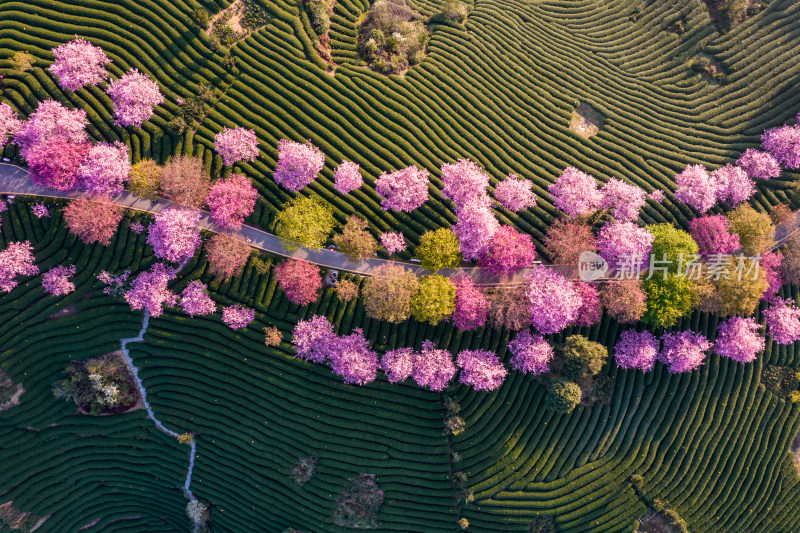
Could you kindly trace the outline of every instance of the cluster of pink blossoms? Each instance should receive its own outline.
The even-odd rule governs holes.
[[[322,169],[325,163],[325,157],[321,150],[313,145],[308,141],[304,143],[293,142],[285,139],[280,139],[278,147],[278,157],[276,169],[273,174],[275,181],[280,185],[293,192],[298,192],[312,182]]]
[[[483,326],[486,322],[488,317],[489,305],[484,294],[479,287],[476,287],[472,279],[466,276],[457,276],[452,280],[456,290],[455,304],[452,316],[453,325],[457,328],[465,331],[474,330]]]
[[[630,222],[615,222],[604,225],[598,233],[596,243],[601,257],[606,260],[612,269],[631,266],[643,268],[649,259],[654,238],[648,230]]]
[[[440,391],[446,388],[456,373],[456,368],[453,362],[451,353],[447,350],[437,349],[432,341],[428,340],[423,342],[421,351],[416,356],[412,377],[419,386],[428,388],[434,391]]]
[[[755,360],[758,353],[765,349],[765,340],[760,333],[761,326],[752,318],[732,317],[718,326],[716,339],[713,348],[713,352],[721,356],[730,358],[741,363],[748,363]]]
[[[97,275],[97,279],[102,283],[106,285],[103,290],[103,293],[112,296],[118,296],[124,294],[124,288],[128,278],[131,273],[129,270],[125,270],[120,274],[115,276],[106,271],[101,271],[101,273]]]
[[[765,278],[768,283],[768,289],[761,295],[761,300],[769,301],[777,294],[784,282],[784,271],[782,267],[782,261],[783,257],[780,252],[769,252],[761,255],[759,267],[765,274]]]
[[[569,281],[559,274],[544,266],[538,265],[533,268],[528,280],[526,295],[530,302],[531,323],[541,334],[551,334],[559,332],[575,322],[582,305],[580,293],[575,284]]]
[[[569,216],[577,216],[593,212],[600,208],[604,196],[599,189],[595,178],[573,167],[568,167],[554,183],[549,186],[548,190],[553,198],[554,205]]]
[[[407,245],[402,234],[398,232],[385,232],[380,235],[381,244],[385,249],[389,255],[400,252],[406,249]]]
[[[52,49],[56,61],[48,68],[57,78],[61,88],[76,91],[82,87],[89,85],[96,85],[109,78],[105,66],[112,61],[99,46],[95,46],[85,40],[78,38]]]
[[[85,159],[78,170],[78,177],[82,189],[88,194],[94,196],[103,196],[112,197],[122,192],[125,183],[128,179],[132,168],[129,159],[127,147],[117,140],[114,144],[98,143],[89,148]]]
[[[291,303],[302,306],[306,305],[316,300],[323,283],[320,268],[316,265],[299,259],[288,259],[275,267],[274,271],[279,286]]]
[[[749,177],[757,179],[766,180],[780,176],[781,168],[779,163],[771,153],[748,148],[737,161],[736,165],[744,170]]]
[[[776,343],[783,345],[791,344],[800,339],[800,308],[798,308],[793,300],[776,298],[772,303],[763,313],[768,331]]]
[[[340,194],[347,194],[359,188],[363,185],[363,178],[360,172],[360,166],[356,163],[344,159],[337,168],[334,174],[335,188]]]
[[[498,202],[505,208],[511,211],[516,212],[526,210],[536,205],[537,199],[536,195],[532,192],[532,182],[518,178],[517,174],[510,173],[508,177],[499,183],[494,190],[494,198]]]
[[[200,242],[200,234],[197,225],[199,218],[199,212],[189,209],[167,208],[155,217],[155,221],[148,229],[147,243],[153,247],[156,257],[175,263],[180,263],[192,257]]]
[[[553,348],[541,335],[533,334],[527,329],[519,332],[512,341],[508,343],[508,349],[512,355],[510,362],[511,368],[527,374],[538,375],[545,373],[549,370],[548,363],[554,358],[554,352]]]
[[[180,301],[180,306],[185,312],[191,316],[197,316],[210,314],[216,312],[216,305],[208,294],[207,286],[198,280],[194,280],[188,284],[181,294]]]
[[[577,282],[576,285],[582,302],[574,324],[580,327],[588,327],[593,325],[599,323],[602,317],[603,310],[595,284],[581,282]]]
[[[323,316],[317,315],[308,320],[301,320],[297,322],[293,332],[293,344],[297,353],[297,357],[310,362],[317,363],[321,363],[326,362],[333,351],[338,338],[334,333],[332,324]]]
[[[107,92],[111,99],[115,109],[114,114],[116,123],[121,126],[131,126],[139,127],[153,115],[153,107],[162,104],[164,100],[157,83],[148,76],[140,72],[136,68],[132,68],[120,78],[110,83]]]
[[[796,169],[800,168],[800,124],[792,126],[786,125],[781,127],[767,130],[762,134],[761,141],[762,147],[774,157],[780,164],[789,169]]]
[[[241,228],[245,218],[253,212],[258,197],[258,193],[248,178],[240,174],[232,173],[228,179],[223,178],[216,182],[210,189],[205,201],[209,208],[213,222],[224,228],[237,230]]]
[[[91,146],[89,143],[71,143],[61,136],[56,136],[28,151],[26,158],[30,172],[30,176],[33,183],[63,191],[73,191],[78,185],[78,173],[82,162]]]
[[[647,198],[645,191],[639,187],[625,182],[617,178],[611,178],[602,188],[601,192],[602,194],[601,207],[610,211],[612,218],[618,221],[634,221],[638,218],[640,209],[645,205]]]
[[[163,307],[175,306],[177,302],[177,295],[168,289],[168,284],[175,276],[175,271],[161,263],[156,263],[151,269],[140,273],[131,284],[130,289],[123,296],[133,310],[145,309],[152,317],[159,317],[163,312]]]
[[[46,272],[42,278],[42,284],[46,292],[52,295],[57,296],[69,294],[75,290],[75,285],[68,279],[76,274],[76,266],[72,265],[68,267],[62,266],[54,267]]]
[[[4,148],[10,137],[15,135],[18,129],[22,126],[23,122],[19,118],[17,113],[8,103],[0,103],[0,151]]]
[[[489,351],[480,349],[478,350],[464,350],[459,353],[456,358],[456,366],[461,369],[459,376],[459,382],[472,386],[475,390],[482,391],[490,391],[495,390],[501,386],[508,372],[499,359],[495,354]]]
[[[29,241],[15,242],[9,243],[5,249],[0,252],[0,291],[9,292],[19,284],[14,278],[19,275],[28,276],[36,275],[39,271],[38,267],[34,264],[35,258],[32,252],[32,246]]]
[[[247,308],[237,304],[232,306],[224,307],[222,315],[222,319],[224,323],[234,330],[245,328],[255,319],[255,312],[252,308]]]
[[[378,356],[370,347],[368,341],[364,338],[363,331],[357,328],[349,335],[338,338],[328,359],[331,370],[336,374],[342,376],[345,384],[365,385],[375,380],[378,367]]]
[[[731,254],[740,248],[739,235],[736,233],[731,233],[729,229],[729,222],[727,217],[723,215],[707,215],[690,220],[690,234],[697,243],[699,248],[699,254],[704,257],[720,254]]]
[[[654,190],[647,195],[648,199],[654,202],[659,204],[663,202],[665,198],[665,194],[663,190]]]
[[[755,193],[756,189],[755,184],[748,176],[745,170],[740,167],[728,164],[713,171],[710,176],[712,182],[716,189],[716,197],[718,201],[724,202],[733,207],[746,200]]]
[[[531,235],[519,233],[512,226],[503,226],[494,233],[493,237],[484,250],[479,253],[480,265],[493,275],[503,277],[510,275],[520,269],[529,267],[533,264],[536,254]]]
[[[381,359],[381,367],[387,377],[388,383],[398,383],[403,381],[410,377],[413,371],[416,360],[416,355],[411,347],[406,347],[392,350],[385,352]]]
[[[421,206],[428,199],[428,190],[429,174],[427,170],[412,166],[391,173],[383,172],[376,181],[375,190],[381,201],[381,205],[384,210],[391,210],[409,212]]]
[[[500,229],[500,225],[490,208],[490,200],[486,196],[476,198],[467,203],[463,208],[459,209],[457,214],[458,218],[456,223],[451,228],[458,237],[463,257],[469,261],[477,260],[489,245],[496,232]]]
[[[86,112],[81,109],[69,110],[60,103],[54,100],[47,100],[40,102],[35,112],[30,115],[27,120],[19,126],[14,135],[14,141],[20,148],[22,157],[27,158],[30,151],[46,143],[50,138],[59,137],[70,143],[85,143],[88,138],[85,128],[87,124]]]
[[[698,367],[704,362],[707,352],[711,347],[711,343],[703,335],[689,331],[681,331],[679,332],[667,333],[663,335],[662,340],[663,345],[658,359],[667,366],[668,370],[672,373],[688,372]]]
[[[638,332],[634,330],[626,330],[621,335],[619,340],[614,348],[614,354],[617,364],[620,368],[633,369],[639,369],[646,372],[651,371],[653,368],[659,352],[659,342],[653,334],[647,331]]]
[[[137,221],[138,222],[133,222],[128,225],[130,226],[128,226],[130,230],[137,234],[141,234],[146,228],[145,227],[142,223]]]
[[[675,195],[678,200],[685,203],[703,213],[709,210],[717,202],[717,188],[707,171],[702,165],[688,165],[686,169],[675,177],[676,185],[676,190]]]
[[[31,209],[34,215],[38,218],[46,218],[50,217],[50,212],[46,205],[37,202],[33,205]]]
[[[469,202],[477,198],[485,197],[490,178],[475,162],[465,159],[459,159],[456,164],[448,163],[442,164],[441,173],[443,183],[442,194],[445,198],[453,202],[458,208],[462,208]]]
[[[254,130],[240,127],[234,128],[225,128],[216,134],[214,140],[215,151],[223,158],[224,165],[232,165],[237,161],[252,162],[258,157],[258,141]]]

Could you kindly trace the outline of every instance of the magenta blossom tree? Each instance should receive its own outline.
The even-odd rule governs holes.
[[[613,269],[626,268],[629,264],[643,268],[648,261],[654,237],[647,229],[630,222],[614,222],[605,225],[599,232],[596,242],[600,256],[608,262],[609,266]]]
[[[724,202],[733,207],[746,200],[756,192],[755,183],[748,176],[744,169],[728,164],[713,171],[710,176],[716,187],[718,200]]]
[[[127,147],[117,140],[114,144],[102,143],[95,144],[89,149],[85,158],[78,171],[78,177],[81,189],[90,195],[112,197],[122,192],[125,183],[128,179],[132,168],[129,159]]]
[[[234,128],[230,128],[224,127],[223,130],[216,134],[214,140],[215,151],[222,157],[224,165],[232,165],[238,161],[251,162],[255,160],[259,154],[258,149],[258,141],[254,130],[240,127]]]
[[[50,212],[46,205],[37,202],[33,205],[31,209],[34,215],[38,218],[46,218],[50,217]]]
[[[296,259],[287,259],[276,267],[274,270],[277,281],[287,298],[291,303],[303,306],[315,301],[322,286],[322,278],[319,267],[308,262]]]
[[[489,206],[488,198],[484,197],[472,200],[459,210],[457,222],[450,228],[456,233],[464,259],[469,261],[478,260],[489,245],[495,233],[500,229],[500,225]]]
[[[412,348],[400,348],[385,352],[381,359],[381,367],[387,377],[388,383],[398,383],[404,381],[412,375],[416,358],[416,354],[414,353]]]
[[[719,190],[717,184],[711,177],[703,165],[688,165],[686,169],[675,177],[676,185],[676,190],[675,195],[678,200],[685,203],[702,213],[706,212],[716,203]]]
[[[391,173],[383,172],[376,181],[375,190],[381,201],[381,205],[384,210],[391,210],[409,212],[421,206],[428,199],[428,189],[429,175],[427,170],[418,168],[414,166],[410,166]]]
[[[163,312],[163,307],[175,306],[177,302],[177,295],[168,289],[168,283],[175,277],[175,271],[161,263],[156,263],[151,269],[140,273],[131,284],[131,289],[124,294],[125,299],[133,310],[145,309],[152,317],[159,317]]]
[[[453,202],[459,209],[475,198],[485,196],[490,177],[474,162],[464,159],[459,159],[456,164],[448,163],[442,164],[441,173],[443,184],[442,195],[447,199]]]
[[[750,178],[765,180],[779,177],[781,172],[781,168],[777,159],[771,153],[748,148],[737,161],[736,165],[744,170]]]
[[[532,325],[542,334],[551,334],[559,332],[573,323],[578,317],[578,312],[582,306],[582,302],[579,290],[575,285],[556,272],[541,265],[536,265],[529,276],[526,295],[529,300]]]
[[[511,226],[503,226],[495,232],[487,247],[481,252],[479,257],[480,265],[493,275],[501,277],[509,276],[520,269],[530,267],[534,262],[536,253],[531,236],[519,232]]]
[[[639,187],[625,182],[617,178],[611,178],[601,189],[602,197],[601,206],[603,209],[610,210],[611,216],[618,221],[626,221],[633,222],[638,218],[640,209],[645,205],[647,198],[645,191]]]
[[[427,387],[434,391],[440,391],[447,387],[456,372],[456,368],[453,362],[451,353],[447,350],[437,349],[432,341],[427,340],[423,342],[421,352],[416,356],[412,376],[416,383],[422,387]]]
[[[767,289],[761,297],[762,300],[769,301],[777,294],[784,282],[785,273],[782,267],[782,261],[783,257],[780,252],[769,252],[761,255],[761,259],[759,263],[759,268],[764,271],[766,280],[769,284]]]
[[[38,267],[34,264],[35,258],[32,252],[32,246],[28,240],[23,242],[15,242],[9,243],[5,249],[0,252],[0,291],[5,292],[9,292],[19,284],[14,278],[17,276],[31,276],[39,273]]]
[[[510,365],[514,369],[527,374],[538,375],[545,373],[549,371],[548,363],[554,358],[554,351],[551,345],[542,336],[532,333],[527,329],[519,331],[514,340],[508,343],[508,349],[513,356],[510,360]]]
[[[5,103],[0,103],[0,150],[3,150],[10,137],[14,136],[15,134],[23,124],[15,110],[9,105],[9,104]]]
[[[85,40],[77,38],[71,41],[52,49],[56,61],[49,68],[52,74],[57,77],[61,88],[76,91],[82,87],[89,85],[96,85],[106,80],[109,76],[105,66],[112,62],[101,48]]]
[[[68,279],[76,274],[76,266],[72,265],[68,267],[62,266],[54,267],[46,272],[42,278],[42,284],[46,292],[52,295],[57,296],[69,294],[75,290],[75,285]]]
[[[595,178],[573,167],[568,167],[554,183],[549,186],[548,190],[553,198],[554,205],[569,216],[577,216],[594,212],[600,208],[603,199],[603,195],[599,189]]]
[[[716,339],[713,348],[713,352],[721,356],[730,358],[741,363],[748,363],[754,361],[759,353],[765,349],[765,340],[760,332],[761,326],[752,318],[732,317],[718,326]]]
[[[361,329],[355,329],[351,334],[337,339],[335,343],[334,348],[329,357],[329,365],[334,373],[342,376],[345,384],[365,385],[375,380],[378,367],[378,358],[376,353],[370,349],[369,343],[365,338]]]
[[[510,173],[507,178],[500,182],[494,189],[494,198],[501,206],[511,211],[516,212],[526,210],[536,205],[537,199],[536,195],[532,192],[532,182],[518,178],[517,174]]]
[[[472,386],[475,390],[484,391],[490,391],[495,390],[501,386],[507,374],[506,369],[495,354],[488,350],[464,350],[459,353],[456,358],[456,366],[461,369],[459,377],[459,381],[464,384]]]
[[[253,212],[258,197],[258,193],[248,178],[240,174],[232,173],[228,179],[223,178],[216,182],[210,189],[206,199],[211,215],[212,221],[223,228],[237,230],[241,228],[245,218]]]
[[[337,168],[334,174],[335,188],[340,194],[347,194],[359,188],[363,185],[363,178],[360,172],[360,166],[356,163],[344,159]]]
[[[28,159],[28,153],[31,149],[39,146],[47,142],[54,137],[61,137],[66,143],[82,144],[86,142],[88,138],[85,128],[87,124],[86,112],[80,109],[69,110],[53,99],[40,102],[35,112],[31,114],[25,122],[20,125],[14,134],[14,143],[20,147],[20,152],[23,158]]]
[[[207,286],[198,280],[194,280],[188,284],[181,294],[180,301],[180,307],[188,314],[193,317],[210,314],[216,312],[216,305],[210,297],[208,293]]]
[[[579,281],[576,285],[582,302],[576,319],[574,323],[580,327],[588,327],[600,322],[603,310],[597,289],[594,284]]]
[[[298,192],[312,182],[325,165],[325,157],[320,149],[312,145],[310,141],[303,143],[293,142],[286,139],[280,139],[278,147],[278,157],[276,169],[272,176],[278,184],[293,192]]]
[[[739,237],[737,233],[730,232],[728,218],[723,215],[707,215],[702,217],[696,218],[690,221],[690,235],[697,242],[699,249],[699,254],[704,257],[721,254],[731,254],[740,248]]]
[[[667,366],[668,370],[672,373],[688,372],[700,366],[704,361],[708,351],[711,347],[711,343],[703,335],[689,331],[681,331],[679,332],[665,333],[662,338],[662,349],[659,355],[659,360]]]
[[[620,368],[631,369],[638,369],[646,372],[652,370],[659,352],[659,342],[653,334],[648,331],[625,330],[621,335],[619,340],[614,347],[614,354],[617,364]]]
[[[389,255],[400,252],[406,249],[407,247],[405,240],[402,234],[398,232],[385,232],[380,235],[380,243],[385,249]]]
[[[466,276],[457,276],[452,280],[456,290],[455,305],[452,317],[453,323],[456,328],[463,330],[473,330],[482,327],[487,321],[489,308],[489,304],[483,292],[474,283],[472,279]]]
[[[297,353],[297,357],[310,362],[317,363],[322,363],[326,361],[335,348],[338,338],[334,333],[332,324],[323,316],[317,315],[308,320],[301,320],[297,322],[293,332],[293,339],[292,343]]]
[[[237,304],[223,308],[222,321],[232,329],[235,330],[245,328],[255,319],[255,311]]]
[[[190,209],[167,208],[155,217],[155,222],[148,227],[147,243],[152,246],[156,257],[175,263],[180,263],[191,258],[194,254],[200,242],[200,234],[197,225],[199,218],[199,212]]]
[[[789,124],[781,127],[767,130],[762,134],[761,140],[762,148],[772,155],[780,164],[789,169],[796,169],[800,168],[800,125],[789,126]]]
[[[121,126],[132,126],[139,127],[153,115],[154,107],[163,103],[164,99],[156,82],[146,75],[138,71],[138,69],[132,68],[120,78],[110,83],[107,92],[111,99],[115,109],[114,114],[116,123]]]
[[[776,298],[769,307],[763,313],[768,331],[777,344],[786,345],[791,344],[800,339],[800,308],[798,308],[793,300]]]
[[[69,141],[63,136],[57,135],[40,144],[34,145],[27,150],[26,157],[30,173],[31,180],[36,184],[62,191],[74,191],[78,185],[79,170],[90,148],[90,143],[74,143]]]

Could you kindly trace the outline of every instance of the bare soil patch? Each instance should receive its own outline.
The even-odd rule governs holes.
[[[20,398],[24,391],[22,384],[17,384],[12,381],[5,370],[0,369],[0,412],[4,411],[19,404]]]
[[[572,114],[569,127],[584,138],[588,138],[593,136],[600,132],[604,119],[602,114],[587,104],[581,102]]]

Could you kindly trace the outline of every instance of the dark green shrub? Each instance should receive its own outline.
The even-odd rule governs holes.
[[[562,378],[555,378],[548,384],[545,399],[546,407],[552,410],[563,413],[572,411],[581,401],[581,388],[575,383]]]
[[[333,0],[308,0],[305,5],[310,21],[314,30],[317,35],[323,35],[329,32],[330,26],[330,19],[333,9]]]
[[[564,359],[564,364],[563,371],[566,376],[572,378],[579,378],[590,375],[595,375],[599,373],[608,358],[608,349],[603,345],[596,342],[589,341],[589,339],[581,335],[572,335],[566,339],[563,351]]]
[[[204,30],[208,29],[210,24],[208,12],[205,8],[199,7],[194,9],[193,16],[195,23]]]

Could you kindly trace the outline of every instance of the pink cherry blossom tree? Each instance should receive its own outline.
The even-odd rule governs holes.
[[[209,208],[213,222],[223,228],[240,230],[245,218],[253,212],[258,197],[258,193],[248,178],[240,174],[232,173],[229,178],[222,178],[211,187],[205,201]]]
[[[582,303],[575,321],[575,325],[581,327],[588,327],[600,322],[603,310],[600,300],[598,292],[594,284],[583,282],[578,282],[576,284]]]
[[[282,138],[279,142],[277,166],[273,176],[278,184],[293,192],[298,192],[312,182],[325,165],[325,157],[319,148],[312,145],[310,141],[303,143],[289,141]]]
[[[136,68],[132,68],[120,78],[110,83],[107,92],[110,97],[115,108],[114,113],[116,123],[121,126],[132,126],[139,127],[153,115],[154,107],[163,103],[164,99],[156,82],[146,75],[140,72]]]
[[[335,349],[335,345],[338,339],[333,330],[333,325],[323,316],[317,315],[308,320],[301,320],[297,322],[293,332],[293,339],[292,343],[295,348],[298,357],[304,360],[315,363],[324,363]]]
[[[532,184],[530,181],[518,178],[516,174],[510,173],[507,178],[500,182],[494,189],[494,198],[503,207],[511,211],[516,212],[526,210],[536,205],[537,199],[532,190]]]
[[[744,170],[750,178],[765,180],[779,177],[781,173],[781,168],[777,159],[771,153],[748,148],[737,161],[736,165]]]
[[[453,325],[457,328],[465,331],[478,329],[486,323],[488,316],[489,304],[483,292],[474,283],[472,279],[466,276],[457,276],[451,280],[456,288],[455,307],[452,315]]]
[[[748,363],[754,361],[759,353],[765,349],[765,338],[760,334],[761,326],[752,318],[733,317],[717,326],[717,336],[713,348],[713,352],[721,356],[730,358],[741,363]]]
[[[675,177],[676,185],[676,190],[675,195],[678,200],[687,204],[702,213],[707,211],[717,202],[718,190],[717,183],[713,180],[703,165],[688,165],[686,169]]]
[[[78,170],[78,178],[81,188],[90,195],[105,196],[112,197],[122,192],[125,183],[129,178],[132,167],[129,159],[127,147],[117,140],[114,144],[98,143],[89,148],[86,157]]]
[[[479,257],[480,265],[493,275],[503,277],[507,277],[520,269],[530,267],[534,262],[536,253],[531,236],[519,232],[511,226],[503,226],[495,232],[486,248],[482,250]]]
[[[542,334],[550,334],[559,332],[573,323],[577,318],[582,302],[579,290],[575,285],[556,272],[541,265],[537,265],[532,270],[528,280],[526,295],[530,303],[531,323]]]
[[[351,334],[340,338],[334,343],[334,348],[329,357],[329,364],[333,372],[343,377],[344,383],[349,384],[364,385],[375,380],[378,367],[378,358],[376,353],[370,349],[369,343],[365,338],[361,329],[355,329]]]
[[[216,312],[216,305],[210,297],[208,293],[207,286],[198,280],[194,280],[188,284],[181,294],[180,301],[180,307],[188,314],[193,317],[210,314]]]
[[[344,159],[337,168],[334,174],[335,186],[336,190],[342,194],[347,194],[359,188],[363,185],[363,178],[360,172],[360,166],[356,163]]]
[[[489,351],[480,349],[476,350],[464,350],[459,353],[456,358],[456,366],[461,369],[459,376],[459,382],[472,386],[475,390],[482,391],[490,391],[495,390],[501,386],[508,372],[495,354]]]
[[[654,238],[648,230],[630,222],[613,222],[606,225],[599,231],[596,242],[600,256],[604,258],[612,269],[622,268],[628,265],[637,265],[642,269],[649,259]]]
[[[2,151],[9,139],[16,134],[18,130],[23,124],[15,110],[7,103],[0,103],[0,151]]]
[[[488,247],[495,233],[500,229],[500,225],[489,206],[488,197],[475,198],[458,211],[458,221],[450,228],[457,234],[464,259],[471,261],[479,259],[484,250]]]
[[[573,167],[568,167],[555,182],[548,187],[555,206],[569,216],[577,216],[594,212],[599,209],[603,199],[603,195],[599,189],[595,178]]]
[[[798,308],[793,300],[776,298],[771,304],[763,313],[768,331],[777,344],[786,345],[791,344],[800,339],[800,308]]]
[[[168,284],[175,276],[175,271],[161,263],[155,263],[150,270],[140,273],[131,284],[130,290],[125,293],[124,297],[132,309],[136,310],[145,309],[152,317],[159,317],[163,312],[163,307],[175,306],[177,302],[177,295],[168,289]]]
[[[38,218],[49,218],[50,214],[49,210],[46,205],[37,202],[33,205],[31,209],[34,215]]]
[[[699,254],[704,257],[711,255],[726,254],[731,254],[740,248],[739,235],[730,231],[728,218],[723,215],[708,215],[690,220],[690,234],[697,243],[699,248]]]
[[[123,216],[123,208],[104,198],[91,199],[84,197],[78,197],[70,202],[63,210],[63,215],[70,232],[76,235],[86,244],[97,242],[105,246],[109,244]]]
[[[417,354],[412,375],[413,378],[418,385],[422,387],[427,387],[434,391],[441,391],[446,388],[456,373],[456,368],[453,362],[451,353],[447,350],[437,349],[432,341],[428,340],[423,342],[421,352]]]
[[[398,232],[385,232],[380,235],[381,244],[385,249],[389,255],[400,252],[406,249],[407,245],[402,234]]]
[[[54,137],[60,137],[66,142],[76,144],[84,144],[88,138],[85,128],[87,124],[86,112],[81,109],[69,110],[53,99],[40,102],[35,112],[31,114],[25,122],[20,125],[14,133],[14,143],[20,147],[20,152],[23,158],[27,159],[29,150],[42,144]]]
[[[618,221],[626,221],[633,222],[638,218],[640,209],[645,205],[647,198],[645,191],[639,187],[625,182],[617,178],[611,178],[601,189],[602,196],[601,205],[603,209],[610,210],[611,216]]]
[[[767,130],[762,134],[761,141],[762,148],[772,155],[780,164],[789,169],[796,169],[800,168],[800,125],[789,126],[789,124],[781,127]]]
[[[75,285],[68,279],[76,274],[76,266],[74,265],[67,267],[59,265],[47,271],[42,278],[42,284],[46,292],[52,295],[57,296],[69,294],[75,290]]]
[[[461,208],[473,199],[485,196],[490,177],[475,163],[466,159],[459,159],[456,164],[448,163],[442,164],[441,173],[443,183],[442,196],[456,204],[457,208]]]
[[[274,271],[279,285],[286,295],[287,299],[292,303],[303,306],[315,301],[322,286],[322,279],[319,267],[305,261],[294,259],[287,259],[276,267]]]
[[[617,364],[620,368],[631,369],[638,369],[647,372],[652,370],[659,352],[659,342],[653,334],[648,331],[625,330],[621,335],[619,340],[614,347],[614,354]]]
[[[26,158],[30,172],[31,180],[36,184],[62,191],[72,191],[77,189],[79,170],[90,148],[90,143],[75,143],[68,141],[64,136],[57,135],[40,144],[29,147],[26,153]]]
[[[654,202],[659,204],[663,202],[665,198],[665,194],[663,190],[654,190],[648,194],[648,199]]]
[[[381,205],[384,210],[390,210],[409,212],[421,206],[428,199],[428,189],[429,175],[427,169],[420,169],[414,166],[410,166],[391,173],[383,172],[376,181],[375,190],[381,201]]]
[[[763,294],[761,300],[770,301],[776,295],[784,283],[785,273],[782,267],[782,261],[783,257],[780,252],[770,252],[762,254],[759,264],[759,268],[764,271],[766,280],[769,284],[767,289]]]
[[[204,244],[204,248],[208,262],[209,267],[209,271],[212,275],[217,276],[223,280],[228,280],[241,274],[251,254],[252,249],[248,243],[244,241],[243,236],[235,234],[218,233],[213,236]]]
[[[96,85],[106,80],[109,75],[105,68],[111,61],[101,48],[93,45],[88,41],[77,38],[52,49],[56,61],[48,68],[57,79],[61,88],[76,91],[82,87],[89,85]]]
[[[149,226],[148,230],[147,243],[152,246],[156,257],[175,263],[180,263],[192,257],[200,243],[200,234],[197,225],[199,218],[199,213],[194,210],[169,207],[156,216],[154,223]]]
[[[704,361],[711,344],[703,335],[689,331],[682,331],[678,332],[665,333],[662,338],[662,348],[658,358],[661,362],[665,364],[671,373],[689,372],[700,366]]]
[[[412,375],[416,356],[412,348],[401,348],[388,351],[381,357],[381,368],[385,373],[389,383],[398,383],[404,381]]]
[[[744,169],[728,164],[713,171],[710,176],[711,180],[715,185],[717,193],[717,200],[722,201],[733,207],[745,201],[756,192],[755,183],[748,176]]]
[[[222,156],[224,165],[233,165],[236,161],[253,162],[258,156],[258,141],[254,130],[240,127],[234,128],[230,128],[224,127],[223,130],[216,134],[214,140],[215,151]]]
[[[549,371],[548,363],[554,358],[554,349],[542,336],[532,333],[527,329],[519,332],[514,339],[508,343],[508,348],[513,357],[509,360],[512,368],[526,374],[539,375]]]
[[[38,274],[39,270],[35,263],[35,258],[32,252],[33,248],[29,241],[9,243],[5,249],[0,252],[0,291],[5,292],[9,292],[19,284],[14,278],[18,276],[32,276]]]
[[[252,308],[247,308],[237,304],[223,308],[222,319],[224,323],[234,330],[245,328],[255,319],[255,312]]]

